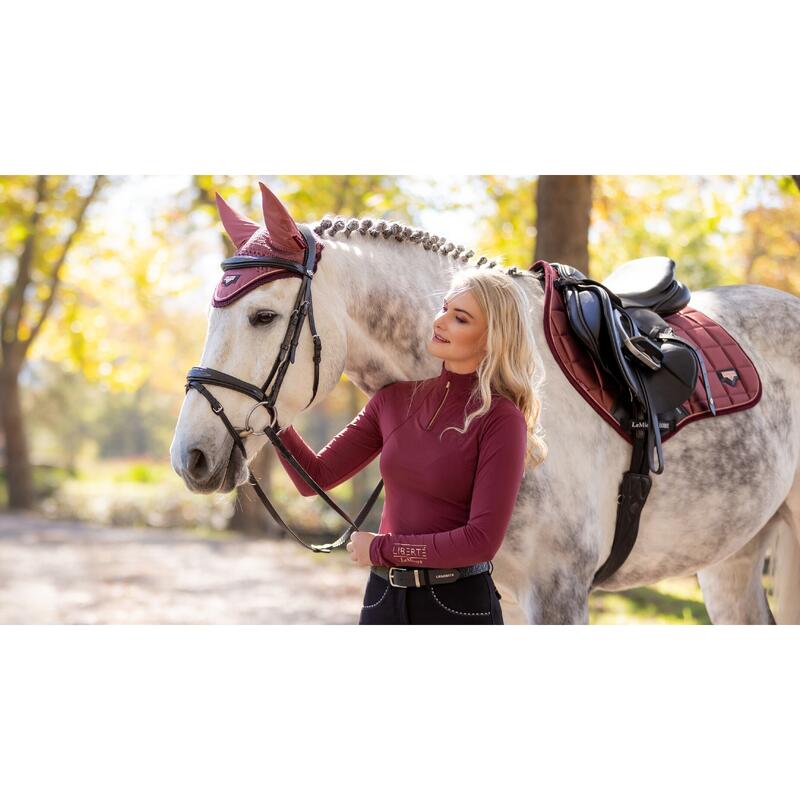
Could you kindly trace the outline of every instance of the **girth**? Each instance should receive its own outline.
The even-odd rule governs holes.
[[[383,484],[381,480],[354,520],[326,493],[289,451],[279,437],[280,428],[276,408],[277,398],[288,367],[294,363],[297,346],[304,322],[307,316],[314,347],[314,378],[312,396],[305,409],[314,402],[319,384],[319,367],[321,360],[321,342],[314,321],[311,288],[316,252],[316,241],[312,231],[305,225],[297,225],[306,242],[306,252],[303,264],[275,257],[234,256],[222,262],[222,270],[264,266],[278,267],[301,276],[301,285],[289,321],[285,335],[268,377],[260,388],[229,374],[205,367],[193,367],[187,374],[186,392],[193,388],[205,397],[214,413],[221,419],[247,464],[247,454],[242,436],[265,435],[304,480],[349,526],[334,542],[318,545],[308,545],[285,523],[248,467],[248,482],[274,520],[305,547],[315,552],[329,552],[345,543],[353,531],[358,530],[380,494]],[[225,413],[223,406],[206,386],[216,386],[240,392],[257,402],[246,416],[244,427],[235,427]],[[261,431],[256,431],[249,425],[252,415],[258,407],[264,407],[270,417],[270,423]]]

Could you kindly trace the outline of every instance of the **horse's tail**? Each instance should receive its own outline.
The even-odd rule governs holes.
[[[800,526],[790,507],[785,503],[777,510],[783,523],[780,527],[774,544],[770,570],[773,574],[773,611],[776,621],[780,624],[800,624]]]

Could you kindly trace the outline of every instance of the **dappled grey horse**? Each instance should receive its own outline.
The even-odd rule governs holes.
[[[599,588],[615,591],[650,584],[666,578],[697,574],[711,621],[718,623],[767,623],[773,620],[761,580],[767,549],[774,550],[776,615],[780,622],[800,622],[800,470],[800,299],[762,286],[728,286],[693,292],[691,305],[725,327],[749,355],[762,378],[763,397],[749,410],[696,422],[663,444],[667,470],[655,476],[635,547],[623,565]],[[323,346],[318,392],[311,406],[313,344],[307,326],[299,338],[295,365],[287,373],[275,408],[282,428],[308,413],[336,386],[343,373],[369,396],[388,383],[437,376],[441,363],[426,350],[434,319],[454,272],[475,261],[475,254],[428,233],[387,221],[326,219],[311,226],[324,248],[313,283],[313,309]],[[628,467],[631,447],[597,415],[569,383],[540,336],[536,374],[543,377],[541,422],[549,448],[547,460],[527,471],[503,545],[495,557],[494,577],[506,603],[515,602],[529,623],[586,623],[591,579],[612,548],[620,476]],[[296,278],[266,282],[230,305],[211,309],[201,364],[260,386],[275,360],[297,292]],[[173,466],[193,492],[229,491],[247,478],[246,461],[203,397],[190,391],[184,400],[171,450]],[[254,403],[226,387],[214,390],[235,425],[242,425]],[[543,290],[532,273],[517,276],[530,301],[536,332],[543,330]],[[266,228],[288,230],[292,223],[286,211],[272,203]],[[265,441],[264,436],[244,438],[247,461],[251,461]],[[271,421],[260,407],[250,421],[255,430]]]

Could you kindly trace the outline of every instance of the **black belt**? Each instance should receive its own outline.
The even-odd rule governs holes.
[[[388,581],[393,586],[399,588],[408,588],[451,583],[463,578],[494,570],[492,562],[488,561],[465,567],[453,568],[448,569],[388,567],[371,566],[371,572]]]

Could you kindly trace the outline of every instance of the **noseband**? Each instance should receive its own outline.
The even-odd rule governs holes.
[[[316,240],[307,225],[297,225],[306,243],[306,253],[303,263],[272,257],[237,256],[224,260],[221,265],[224,270],[263,266],[277,267],[301,276],[301,284],[283,341],[268,377],[260,388],[226,373],[203,367],[192,367],[187,374],[186,392],[194,388],[207,399],[213,412],[221,419],[247,464],[247,456],[243,438],[249,435],[265,435],[311,488],[350,525],[336,541],[322,545],[308,545],[282,519],[248,468],[248,482],[275,521],[305,547],[316,552],[329,552],[346,542],[353,531],[358,529],[374,504],[383,486],[382,479],[354,521],[314,480],[280,440],[276,404],[282,383],[290,364],[294,364],[297,346],[304,322],[307,316],[314,348],[314,379],[312,396],[305,409],[314,401],[318,388],[321,357],[321,341],[314,323],[311,287],[316,255]],[[244,427],[235,427],[225,413],[223,406],[205,386],[212,385],[236,391],[257,401],[246,417]],[[255,431],[250,424],[251,417],[258,407],[263,407],[269,415],[270,423],[261,431]]]

